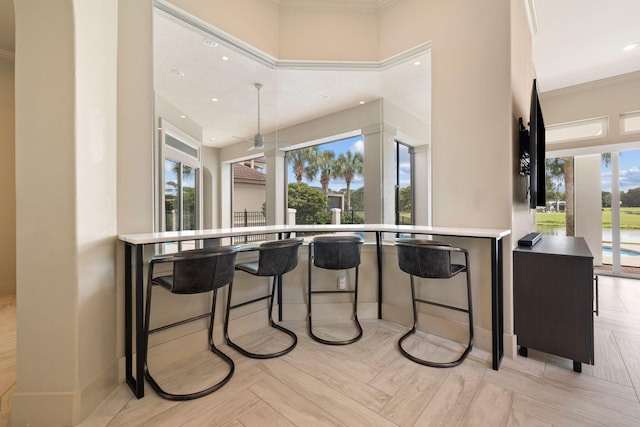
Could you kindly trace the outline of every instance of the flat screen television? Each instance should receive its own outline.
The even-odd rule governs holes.
[[[545,162],[545,154],[546,150],[545,137],[545,126],[540,104],[536,80],[534,78],[531,96],[531,102],[529,124],[529,149],[530,171],[530,208],[534,209],[539,206],[546,207]]]

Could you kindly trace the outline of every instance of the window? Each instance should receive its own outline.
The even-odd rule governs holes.
[[[395,186],[395,217],[397,225],[409,225],[413,224],[413,214],[412,165],[412,151],[410,147],[396,140],[395,160],[396,181]]]
[[[631,113],[621,114],[621,128],[623,133],[631,133],[640,132],[640,112],[635,112]]]
[[[200,143],[163,119],[161,125],[162,132],[161,145],[162,160],[161,205],[162,216],[161,221],[161,231],[172,231],[193,230],[202,228],[201,196],[201,176]]]
[[[336,208],[341,209],[341,223],[364,223],[364,139],[361,134],[327,143],[305,147],[287,152],[288,172],[288,207],[296,209],[296,224],[325,224],[331,222],[331,209]]]
[[[588,139],[605,137],[608,133],[608,120],[605,116],[600,118],[596,118],[555,125],[547,126],[546,131],[546,142],[550,143],[567,141],[581,139]]]

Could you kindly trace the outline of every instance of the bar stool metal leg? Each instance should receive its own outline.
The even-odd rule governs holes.
[[[144,354],[140,355],[144,361],[144,373],[146,379],[157,394],[164,399],[175,401],[184,401],[199,398],[214,392],[226,384],[233,377],[235,366],[233,360],[215,346],[213,334],[218,288],[227,284],[232,287],[233,267],[235,260],[235,247],[206,250],[189,251],[169,257],[152,260],[149,269],[143,332],[144,348]],[[216,383],[200,391],[182,394],[168,392],[161,387],[151,374],[147,363],[149,335],[167,329],[207,317],[209,318],[208,337],[210,351],[215,354],[227,364],[229,369],[225,376]],[[176,294],[192,294],[212,291],[212,299],[211,310],[207,313],[169,324],[150,330],[151,300],[153,286],[160,286]],[[173,273],[167,276],[153,277],[153,267],[158,263],[169,263],[173,263]]]
[[[273,304],[277,281],[277,277],[274,276],[272,281],[271,292],[269,296],[259,298],[235,305],[231,305],[232,287],[229,287],[227,303],[227,315],[225,316],[224,329],[224,336],[228,345],[247,357],[259,359],[266,359],[278,357],[286,354],[293,350],[297,344],[297,337],[294,332],[276,323],[273,319]],[[276,352],[264,354],[248,351],[232,341],[228,332],[229,322],[229,310],[267,298],[269,299],[268,312],[268,316],[269,326],[270,326],[286,334],[291,337],[292,343],[287,347],[282,350]]]
[[[237,264],[234,268],[255,276],[264,277],[272,277],[270,294],[234,305],[231,304],[233,287],[229,287],[227,303],[227,312],[224,325],[224,334],[227,344],[245,356],[258,359],[267,359],[282,356],[293,350],[297,344],[297,337],[294,332],[276,323],[273,318],[273,305],[278,282],[284,274],[292,270],[297,266],[299,249],[303,242],[303,238],[289,238],[262,243],[258,249],[259,257],[258,262],[249,262]],[[289,336],[292,340],[291,344],[279,351],[270,353],[256,353],[248,350],[233,342],[229,333],[230,310],[260,301],[268,298],[268,325]]]
[[[323,344],[330,345],[346,345],[351,344],[359,340],[363,334],[363,330],[357,315],[358,290],[359,280],[360,248],[362,241],[359,237],[353,236],[319,236],[314,239],[309,246],[308,279],[308,288],[307,292],[308,298],[307,308],[308,320],[308,332],[312,339]],[[317,294],[353,294],[353,323],[357,330],[356,336],[343,340],[331,340],[320,337],[314,333],[313,329],[312,306],[312,295]],[[313,290],[312,285],[312,269],[313,265],[323,268],[338,270],[343,269],[355,268],[355,281],[353,290]],[[321,259],[316,258],[314,251],[316,247],[323,247],[327,247],[321,251]],[[343,254],[345,259],[341,259]]]
[[[468,252],[463,249],[450,247],[449,245],[439,242],[427,241],[412,239],[399,239],[397,244],[398,248],[398,258],[401,269],[409,274],[411,288],[413,324],[410,330],[401,337],[398,342],[399,350],[404,356],[413,361],[422,365],[439,368],[449,368],[459,365],[468,355],[472,349],[474,340],[473,323],[472,298],[469,268]],[[469,337],[466,348],[456,360],[449,362],[435,362],[422,359],[410,354],[403,346],[403,342],[410,336],[415,334],[418,324],[418,315],[417,306],[418,302],[458,311],[468,313]],[[426,278],[447,279],[452,277],[463,271],[466,275],[467,309],[418,298],[417,299],[415,286],[414,275]],[[463,252],[465,257],[465,266],[450,264],[450,252]]]

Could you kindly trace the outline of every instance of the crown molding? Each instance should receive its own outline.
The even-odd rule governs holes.
[[[274,64],[275,68],[280,69],[302,69],[325,70],[383,70],[407,61],[426,52],[430,51],[431,47],[431,43],[427,42],[380,61],[363,61],[359,62],[339,61],[316,61],[294,60],[277,60]]]
[[[560,88],[545,92],[540,93],[541,98],[548,98],[583,92],[583,91],[593,89],[601,88],[613,85],[640,81],[640,70],[628,73],[582,83],[568,87]]]
[[[358,62],[342,61],[323,61],[278,59],[231,35],[177,8],[165,0],[154,0],[156,8],[171,18],[188,23],[205,35],[213,38],[220,43],[273,69],[303,69],[326,70],[375,70],[386,69],[403,62],[430,50],[431,42],[424,43],[379,61],[362,61]],[[310,1],[314,3],[321,2],[317,0],[273,0],[277,1],[286,1],[301,2]],[[396,0],[347,0],[357,2],[366,1],[387,2]]]
[[[1,49],[0,50],[0,59],[16,60],[15,59],[15,54],[14,52]]]

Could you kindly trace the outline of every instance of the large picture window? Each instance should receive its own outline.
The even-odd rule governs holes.
[[[341,212],[341,223],[351,224],[356,223],[364,223],[364,138],[360,135],[325,143],[292,150],[287,153],[288,167],[288,207],[296,209],[296,224],[326,224],[331,222],[331,209],[338,208]]]

